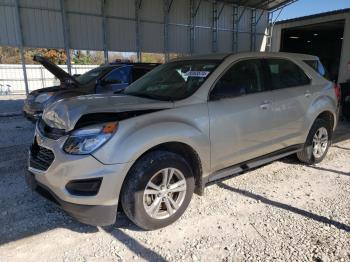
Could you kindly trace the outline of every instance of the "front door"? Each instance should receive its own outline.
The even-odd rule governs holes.
[[[271,152],[273,141],[273,136],[271,131],[273,127],[272,107],[273,101],[271,96],[271,92],[266,89],[262,67],[262,61],[259,59],[250,59],[237,62],[233,65],[220,77],[210,95],[209,108],[211,151],[211,161],[212,171],[216,171]]]

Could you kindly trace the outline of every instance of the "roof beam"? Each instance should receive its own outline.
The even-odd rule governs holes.
[[[285,0],[281,2],[276,0],[269,0],[253,1],[257,4],[253,4],[251,0],[218,0],[218,1],[227,3],[234,4],[241,6],[246,6],[250,8],[263,9],[271,11],[285,5],[289,5],[289,4],[294,2],[298,0]]]
[[[223,2],[219,12],[217,18],[218,16],[218,20],[219,19],[222,13],[225,6],[225,2],[224,4]]]

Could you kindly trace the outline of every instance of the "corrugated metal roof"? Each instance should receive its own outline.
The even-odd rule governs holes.
[[[343,9],[326,12],[316,14],[307,16],[299,17],[291,19],[279,21],[275,24],[280,24],[292,22],[297,21],[310,19],[327,16],[339,14],[346,13],[350,12],[350,8],[345,8],[347,9]]]
[[[168,15],[168,26],[165,27],[164,0],[146,0],[135,10],[135,1],[129,0],[107,0],[103,6],[101,0],[68,0],[64,1],[56,0],[19,0],[19,20],[22,28],[23,42],[24,47],[65,48],[65,42],[70,49],[94,50],[102,50],[106,47],[109,51],[142,52],[161,52],[187,53],[191,51],[195,53],[208,53],[214,50],[220,52],[247,51],[258,47],[265,32],[268,15],[266,11],[294,2],[296,0],[218,0],[219,4],[215,5],[213,0],[195,0],[196,12],[191,19],[191,8],[189,0],[179,0],[173,1]],[[0,45],[20,46],[19,37],[19,25],[17,21],[15,0],[0,0]],[[254,35],[259,42],[252,48],[249,43]],[[256,19],[256,27],[252,27],[252,19]],[[217,21],[213,20],[214,10],[217,14]],[[256,8],[256,17],[254,12],[252,8]],[[237,10],[233,4],[239,5]],[[136,13],[140,15],[136,20]],[[169,38],[167,42],[165,32]],[[61,14],[64,9],[65,15]],[[238,23],[235,28],[234,22]]]
[[[272,10],[280,7],[284,5],[290,3],[288,2],[293,2],[293,0],[219,0],[217,1],[224,2],[240,5],[240,6],[244,6],[252,8],[262,9],[267,10]]]

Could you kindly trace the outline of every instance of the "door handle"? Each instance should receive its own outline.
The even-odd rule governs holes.
[[[260,108],[265,110],[269,108],[271,104],[271,101],[264,101],[260,106]]]
[[[306,91],[305,92],[305,97],[310,97],[311,96],[311,92],[308,90]]]

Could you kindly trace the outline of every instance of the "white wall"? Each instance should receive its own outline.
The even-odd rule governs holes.
[[[18,94],[25,94],[25,87],[23,74],[22,65],[18,64],[0,64],[0,96],[2,91],[9,89],[11,93]],[[41,88],[46,87],[53,86],[59,84],[59,81],[47,70],[43,66],[39,65],[26,65],[29,88],[30,91]],[[85,72],[99,66],[97,65],[72,65],[72,74],[81,74]],[[60,65],[58,66],[67,71],[67,65]]]

